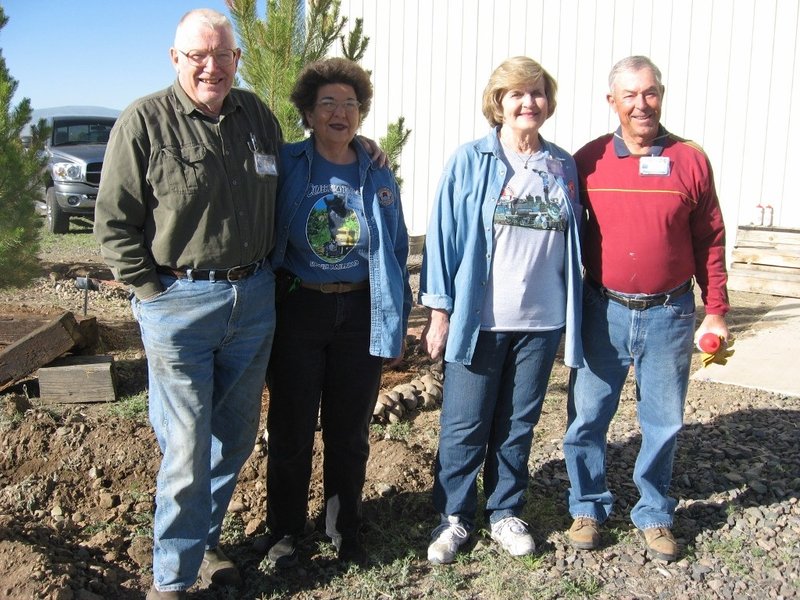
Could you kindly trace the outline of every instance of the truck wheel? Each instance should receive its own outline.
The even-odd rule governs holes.
[[[47,213],[46,217],[47,223],[47,228],[51,233],[60,234],[66,234],[69,230],[69,217],[60,207],[55,197],[54,189],[52,187],[47,189],[46,195]]]

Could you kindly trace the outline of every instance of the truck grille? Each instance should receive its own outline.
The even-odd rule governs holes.
[[[100,179],[102,166],[103,162],[95,162],[91,163],[88,163],[86,169],[86,179],[88,183],[96,186],[100,184]]]

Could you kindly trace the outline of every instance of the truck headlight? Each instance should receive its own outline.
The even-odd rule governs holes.
[[[66,162],[53,163],[52,171],[54,180],[65,181],[80,181],[83,177],[83,170],[80,164]]]

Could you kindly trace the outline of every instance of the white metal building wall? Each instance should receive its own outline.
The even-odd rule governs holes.
[[[525,54],[540,62],[559,82],[558,105],[555,115],[544,125],[542,135],[572,152],[584,143],[616,127],[616,117],[606,104],[607,74],[615,61],[632,54],[649,55],[663,72],[666,91],[662,121],[670,131],[700,143],[711,159],[732,247],[736,225],[749,223],[757,203],[773,205],[775,226],[800,228],[800,203],[792,194],[792,170],[800,158],[800,57],[798,0],[342,0],[342,14],[348,16],[350,28],[360,16],[370,41],[363,65],[372,71],[375,93],[372,110],[361,130],[375,139],[385,134],[386,124],[402,115],[413,132],[402,156],[403,200],[410,232],[423,234],[441,170],[457,145],[484,135],[489,128],[480,111],[482,91],[492,70],[508,56]]]

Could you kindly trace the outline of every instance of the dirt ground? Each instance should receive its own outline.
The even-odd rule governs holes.
[[[154,483],[160,457],[147,417],[116,416],[107,404],[43,405],[38,397],[38,385],[35,374],[2,394],[0,425],[0,565],[0,598],[35,598],[48,599],[141,598],[151,583],[150,561]],[[411,430],[399,440],[375,427],[365,495],[365,511],[376,510],[385,496],[430,491],[439,411],[427,409],[410,414]],[[0,291],[0,319],[7,321],[20,316],[53,316],[64,310],[82,313],[84,296],[73,284],[78,275],[108,280],[112,278],[98,256],[43,256],[43,277],[26,289]],[[146,364],[138,333],[122,289],[107,286],[89,294],[88,314],[97,318],[100,331],[100,353],[114,356],[120,398],[133,396],[146,390]],[[259,442],[241,475],[226,527],[239,533],[233,555],[240,563],[258,565],[257,540],[264,533],[266,444]],[[775,297],[734,293],[731,326],[734,334],[742,332],[778,301]],[[410,345],[404,369],[384,373],[384,389],[405,382],[432,367],[414,342]],[[563,433],[563,418],[543,419],[537,430],[537,439],[558,439]],[[320,508],[321,481],[320,460],[316,460],[310,507],[312,515]],[[564,389],[567,370],[559,365],[554,369],[552,387]],[[422,321],[415,313],[410,334],[418,337]]]

